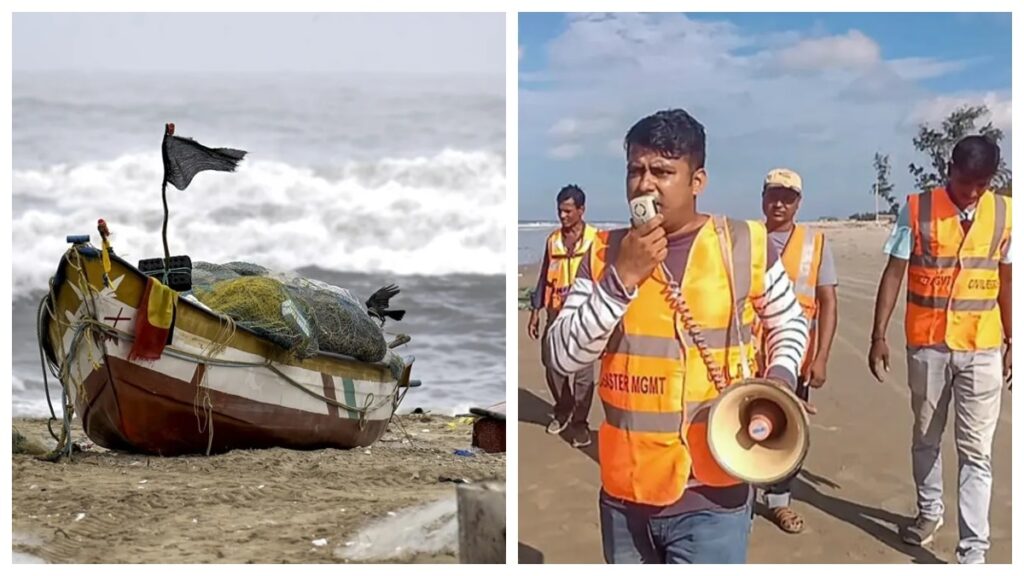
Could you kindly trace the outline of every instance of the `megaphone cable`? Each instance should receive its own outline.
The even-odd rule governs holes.
[[[726,371],[715,359],[708,347],[700,327],[696,324],[692,312],[683,295],[681,287],[663,261],[659,266],[666,280],[662,292],[671,308],[678,314],[683,325],[701,356],[716,388],[720,392],[732,382]],[[736,332],[741,353],[743,356],[744,346],[735,304],[733,280],[734,266],[725,225],[717,218],[712,217],[727,272],[727,279],[732,306],[732,326]],[[750,370],[745,358],[741,358],[740,367],[744,379],[750,378]],[[725,357],[728,358],[728,350]]]

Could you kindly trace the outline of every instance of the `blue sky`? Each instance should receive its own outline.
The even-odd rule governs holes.
[[[873,152],[890,153],[898,197],[914,191],[906,164],[923,161],[910,142],[920,122],[937,123],[960,104],[988,104],[993,122],[1005,132],[1003,155],[1010,157],[1011,19],[1009,14],[712,14],[520,14],[519,147],[519,216],[521,220],[554,219],[554,193],[567,182],[579,183],[588,193],[588,217],[592,220],[624,220],[624,165],[621,140],[630,125],[644,115],[669,107],[684,107],[707,127],[709,187],[699,201],[700,209],[751,218],[760,216],[759,193],[762,176],[772,167],[787,166],[803,174],[805,191],[801,217],[840,216],[872,209]]]

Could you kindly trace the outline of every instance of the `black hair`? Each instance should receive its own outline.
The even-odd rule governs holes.
[[[642,119],[632,126],[625,137],[624,145],[627,153],[632,145],[656,151],[666,158],[677,159],[685,157],[693,170],[705,167],[705,131],[703,125],[681,108],[661,111]]]
[[[560,204],[568,200],[573,200],[577,208],[581,208],[585,206],[585,193],[580,187],[574,184],[570,184],[563,187],[559,192],[557,196],[557,203]]]
[[[997,143],[987,137],[979,135],[972,135],[964,138],[957,142],[952,153],[951,165],[955,168],[959,176],[970,181],[988,180],[995,176],[1000,163],[1000,149]]]

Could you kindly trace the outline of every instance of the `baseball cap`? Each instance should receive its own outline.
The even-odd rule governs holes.
[[[775,187],[790,189],[802,195],[802,180],[799,174],[792,170],[784,168],[778,168],[770,171],[765,177],[763,189],[766,190]]]

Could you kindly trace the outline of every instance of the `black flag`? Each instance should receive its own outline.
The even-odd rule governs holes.
[[[246,155],[246,151],[224,148],[208,148],[191,139],[175,136],[173,122],[165,125],[165,134],[162,146],[164,169],[164,180],[180,190],[185,190],[195,175],[202,171],[211,170],[233,172],[239,163]]]

